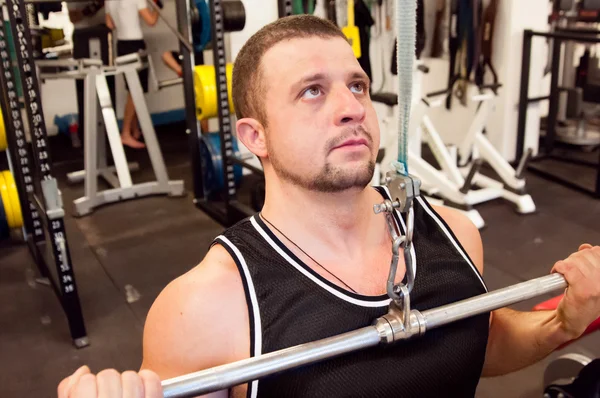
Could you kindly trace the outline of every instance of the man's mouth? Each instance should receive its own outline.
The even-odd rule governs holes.
[[[365,145],[363,146],[368,146],[368,142],[367,140],[363,138],[358,138],[360,139],[350,139],[345,141],[341,144],[333,148],[333,149],[337,149],[345,147],[353,147],[360,146]]]

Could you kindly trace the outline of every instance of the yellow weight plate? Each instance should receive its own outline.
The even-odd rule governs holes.
[[[194,83],[196,98],[197,115],[198,119],[203,120],[218,116],[217,97],[217,91],[214,67],[213,65],[199,65],[194,68]],[[235,112],[232,99],[231,84],[233,64],[226,64],[227,87],[229,100],[229,107],[231,113]]]
[[[21,228],[23,225],[23,220],[20,202],[17,189],[12,173],[9,171],[4,171],[3,174],[5,182],[7,186],[15,223],[15,228]]]
[[[2,151],[6,150],[7,146],[7,142],[6,135],[5,126],[2,113],[0,110],[0,151]]]
[[[7,185],[4,178],[3,173],[0,173],[0,193],[4,207],[5,212],[7,221],[9,228],[14,228],[15,222],[12,209],[10,198]]]

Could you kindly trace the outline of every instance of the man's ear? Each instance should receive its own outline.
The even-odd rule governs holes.
[[[267,156],[267,147],[264,127],[260,122],[252,118],[244,118],[238,120],[236,124],[238,138],[251,152],[260,158]]]

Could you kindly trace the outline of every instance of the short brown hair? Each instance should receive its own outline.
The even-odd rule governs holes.
[[[237,56],[234,64],[232,80],[232,95],[237,118],[252,117],[266,125],[266,111],[263,103],[264,95],[264,86],[261,80],[261,64],[263,55],[272,47],[282,41],[298,38],[307,38],[311,37],[330,38],[339,37],[346,40],[345,36],[339,28],[330,21],[310,15],[298,15],[279,19],[263,27],[248,40],[241,49]]]

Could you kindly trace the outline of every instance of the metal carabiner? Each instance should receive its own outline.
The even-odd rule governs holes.
[[[388,295],[394,301],[398,302],[401,298],[397,289],[398,287],[395,283],[395,279],[397,271],[397,267],[399,259],[399,248],[405,244],[406,238],[405,236],[396,236],[393,242],[392,253],[393,253],[386,287]]]
[[[387,292],[389,297],[396,301],[402,300],[399,291],[401,287],[405,286],[407,290],[407,294],[411,292],[414,285],[414,275],[412,263],[411,248],[411,244],[407,244],[407,240],[405,236],[399,236],[393,241],[392,254],[393,252],[387,283]],[[406,284],[401,283],[397,285],[395,283],[395,279],[397,271],[397,267],[400,255],[400,248],[402,247],[402,252],[405,262],[405,272]]]

